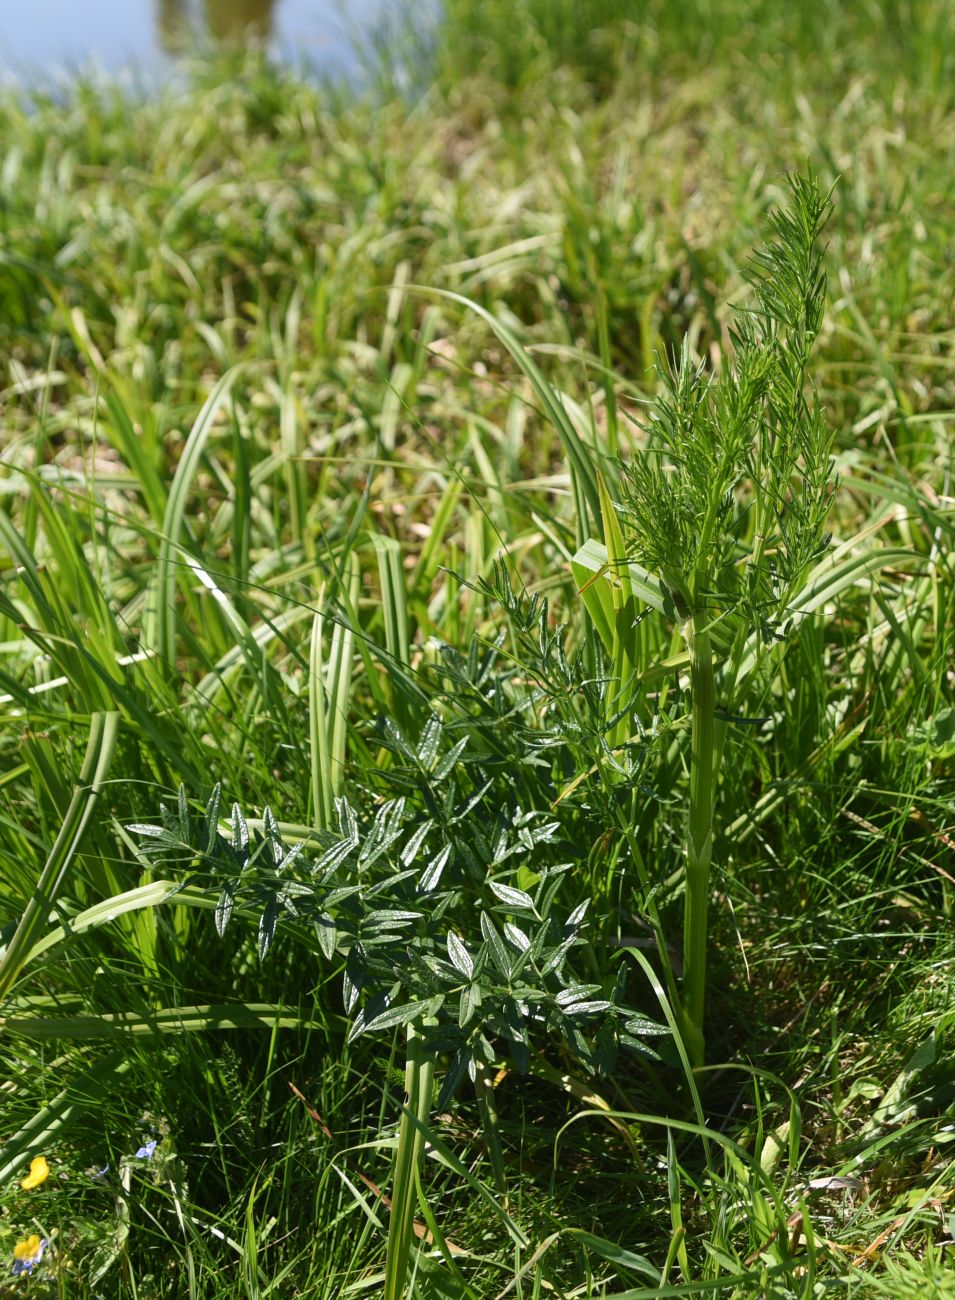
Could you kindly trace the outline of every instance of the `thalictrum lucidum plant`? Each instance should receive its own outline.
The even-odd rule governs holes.
[[[686,880],[683,946],[683,1032],[692,1062],[703,1064],[708,914],[714,814],[727,717],[735,712],[740,683],[794,624],[795,604],[827,542],[824,532],[832,486],[832,433],[809,379],[810,354],[822,323],[826,284],[819,239],[832,206],[809,175],[789,180],[790,204],[770,215],[771,242],[754,256],[747,273],[755,301],[736,310],[730,334],[732,350],[716,377],[692,359],[685,343],[677,366],[663,372],[661,390],[651,406],[644,446],[624,468],[619,516],[628,557],[661,581],[688,656],[692,717],[688,800],[685,825]]]

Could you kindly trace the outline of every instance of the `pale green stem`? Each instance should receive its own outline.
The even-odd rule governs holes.
[[[711,643],[704,612],[697,610],[682,629],[691,660],[692,727],[689,807],[687,821],[687,845],[684,935],[683,1009],[688,1053],[693,1066],[703,1065],[704,1057],[704,1010],[706,982],[707,929],[714,804],[714,758],[716,742],[715,695],[715,677]]]
[[[474,1085],[484,1135],[495,1183],[503,1200],[504,1208],[508,1207],[507,1187],[499,1127],[492,1072],[484,1062],[477,1063]]]
[[[405,1100],[400,1123],[395,1158],[385,1273],[384,1300],[401,1300],[405,1290],[413,1235],[415,1200],[415,1171],[421,1169],[424,1159],[425,1131],[429,1119],[435,1054],[427,1047],[420,1028],[408,1025],[405,1079]]]
[[[309,676],[309,726],[311,791],[312,797],[311,814],[314,825],[321,830],[331,826],[333,813],[330,775],[331,767],[328,742],[327,702],[324,683],[323,641],[324,617],[318,612],[314,615],[310,643]],[[319,597],[320,605],[324,597],[324,590]]]

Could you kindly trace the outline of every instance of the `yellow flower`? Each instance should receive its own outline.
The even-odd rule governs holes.
[[[46,1157],[38,1156],[31,1161],[29,1174],[21,1180],[21,1187],[25,1190],[31,1190],[42,1184],[48,1178],[50,1171]]]
[[[42,1239],[35,1233],[28,1239],[18,1242],[14,1248],[14,1263],[12,1269],[13,1275],[18,1276],[25,1274],[30,1275],[35,1265],[40,1262],[49,1243],[47,1239]]]

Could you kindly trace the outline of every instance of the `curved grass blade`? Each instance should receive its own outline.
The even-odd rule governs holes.
[[[70,1084],[6,1141],[0,1166],[0,1184],[4,1183],[28,1163],[33,1156],[47,1149],[80,1113],[96,1108],[115,1090],[116,1078],[128,1072],[131,1062],[119,1051],[111,1054],[87,1071],[75,1077]]]
[[[110,768],[117,738],[119,713],[95,713],[91,720],[90,735],[82,769],[59,832],[36,886],[7,949],[0,958],[0,1002],[9,993],[37,937],[47,922],[47,918],[77,852]]]
[[[226,372],[217,382],[202,407],[189,435],[171,485],[163,519],[156,574],[143,624],[143,644],[156,652],[162,661],[170,664],[174,661],[177,624],[175,602],[176,580],[179,567],[177,558],[188,498],[216,417],[222,404],[233,386],[241,370],[241,364]]]
[[[530,356],[514,332],[483,306],[475,301],[454,291],[413,286],[421,291],[432,293],[463,306],[477,315],[488,324],[528,379],[548,418],[553,425],[565,449],[576,481],[590,514],[590,518],[578,518],[578,533],[582,540],[593,526],[595,530],[601,527],[601,508],[598,490],[595,454],[581,439],[563,405],[559,394]]]
[[[306,1024],[300,1017],[284,1014],[281,1008],[272,1004],[239,1003],[161,1008],[149,1013],[125,1012],[59,1017],[0,1017],[0,1030],[34,1040],[83,1040],[130,1037],[151,1038],[173,1033],[231,1029],[247,1030],[252,1029],[301,1028]]]

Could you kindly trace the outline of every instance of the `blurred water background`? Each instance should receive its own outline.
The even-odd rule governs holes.
[[[273,54],[291,63],[333,75],[353,76],[360,71],[361,53],[388,12],[397,10],[396,0],[37,0],[31,6],[5,0],[0,5],[0,71],[5,79],[30,80],[95,69],[114,75],[125,72],[160,80],[172,74],[179,59],[215,46],[236,45],[250,40],[267,45]]]

